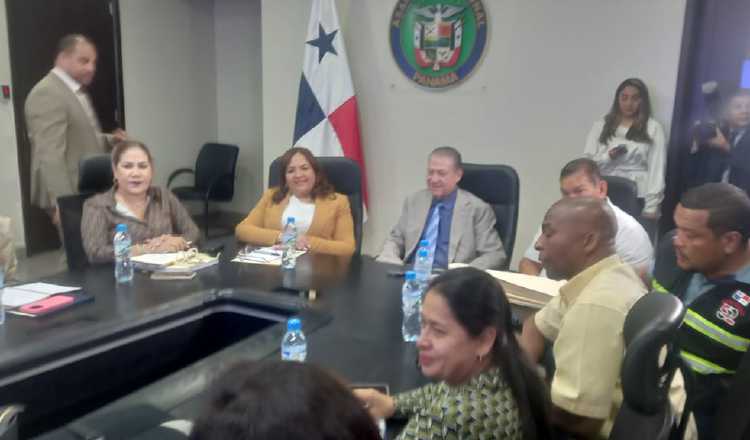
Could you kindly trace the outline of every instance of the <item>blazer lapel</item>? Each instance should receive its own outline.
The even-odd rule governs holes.
[[[418,222],[415,226],[413,223],[413,228],[417,230],[418,234],[407,234],[407,239],[409,240],[405,245],[404,259],[413,253],[417,246],[422,235],[432,201],[432,195],[428,190],[424,190],[415,198],[414,213],[411,220],[413,222]]]
[[[462,190],[458,188],[451,223],[448,259],[448,263],[455,261],[456,253],[459,244],[463,234],[468,228],[467,222],[471,221],[471,205]],[[461,213],[461,215],[456,215],[456,213]]]

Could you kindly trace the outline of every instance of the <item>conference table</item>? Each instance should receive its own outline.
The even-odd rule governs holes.
[[[21,438],[66,439],[94,437],[119,422],[117,438],[136,438],[147,426],[169,418],[193,418],[200,412],[213,380],[228,366],[239,359],[277,359],[287,317],[300,316],[308,342],[307,361],[322,366],[353,383],[387,383],[393,393],[415,388],[427,382],[416,367],[416,345],[401,340],[401,277],[392,276],[393,266],[378,263],[368,256],[341,257],[307,254],[299,257],[296,269],[232,262],[237,246],[229,241],[218,265],[202,270],[191,280],[151,280],[147,273],[136,273],[132,284],[116,285],[112,265],[92,266],[81,271],[61,273],[43,281],[80,287],[95,299],[47,317],[33,319],[8,315],[5,325],[0,326],[0,404],[19,403],[27,407],[20,417]],[[138,414],[140,422],[122,423],[127,414]]]

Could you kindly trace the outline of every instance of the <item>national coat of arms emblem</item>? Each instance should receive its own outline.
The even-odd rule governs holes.
[[[390,24],[390,43],[395,60],[404,74],[419,85],[431,88],[440,88],[453,85],[465,78],[476,66],[481,58],[487,40],[487,15],[481,0],[399,0],[394,9]]]

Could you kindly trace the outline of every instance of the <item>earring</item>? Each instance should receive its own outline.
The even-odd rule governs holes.
[[[477,360],[478,362],[482,362],[484,357],[484,355],[480,354],[477,355]]]

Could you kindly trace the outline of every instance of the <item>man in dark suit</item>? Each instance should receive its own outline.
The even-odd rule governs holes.
[[[712,182],[728,182],[742,189],[746,192],[750,192],[750,89],[739,89],[730,96],[724,111],[724,123],[717,127],[715,136],[703,142],[699,138],[695,140],[689,157],[688,174],[688,187],[693,187]]]
[[[124,139],[127,133],[119,129],[110,135],[103,133],[86,88],[93,80],[96,70],[97,53],[94,44],[85,36],[78,34],[64,36],[60,41],[54,67],[45,77],[36,84],[27,97],[25,111],[28,133],[32,148],[31,161],[31,202],[48,212],[54,224],[59,227],[59,214],[57,208],[57,197],[77,192],[78,180],[78,166],[80,159],[86,155],[106,152],[112,144]]]

